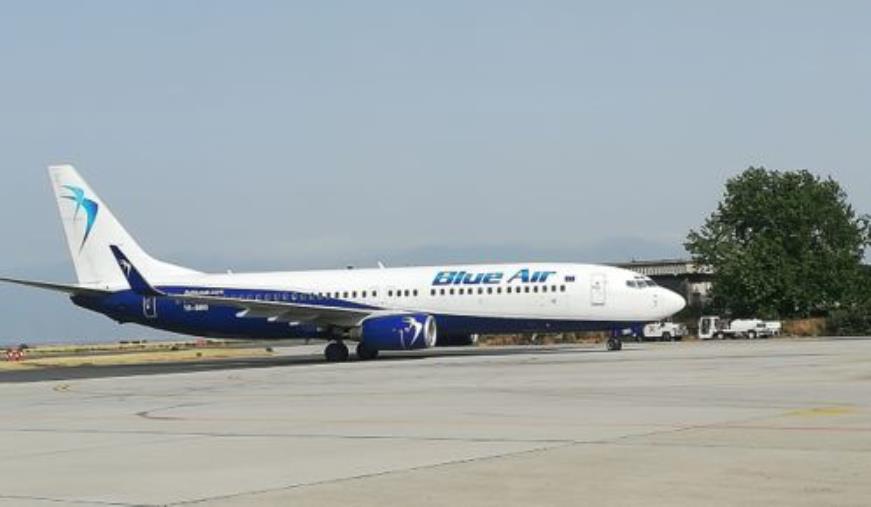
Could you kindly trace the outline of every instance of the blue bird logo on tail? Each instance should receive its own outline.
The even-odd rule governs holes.
[[[85,193],[83,189],[74,186],[64,185],[64,188],[70,191],[73,195],[61,196],[76,203],[76,207],[74,216],[74,220],[78,218],[80,211],[84,210],[86,217],[86,224],[84,236],[80,249],[81,250],[84,246],[94,226],[99,209],[98,203],[85,197]]]

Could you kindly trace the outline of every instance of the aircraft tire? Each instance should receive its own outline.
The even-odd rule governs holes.
[[[325,359],[329,362],[344,362],[348,360],[349,355],[349,351],[346,345],[341,342],[330,342],[326,347],[324,351]]]
[[[356,355],[359,360],[364,361],[373,360],[377,358],[379,354],[378,350],[367,347],[363,342],[359,342],[356,348]]]

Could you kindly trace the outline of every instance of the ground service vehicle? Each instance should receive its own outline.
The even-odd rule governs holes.
[[[752,339],[769,337],[774,335],[772,330],[766,326],[765,322],[759,319],[738,319],[730,321],[716,316],[702,316],[699,321],[699,338],[704,339],[747,338]]]
[[[671,322],[654,322],[643,326],[642,334],[638,336],[639,341],[644,339],[666,341],[672,341],[681,339],[688,334],[687,329],[685,325]]]

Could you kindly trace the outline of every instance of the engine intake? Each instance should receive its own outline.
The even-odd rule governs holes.
[[[376,350],[407,350],[431,348],[436,345],[437,331],[437,325],[434,317],[426,314],[410,314],[408,315],[395,315],[371,318],[364,321],[361,327],[361,342],[371,349]]]

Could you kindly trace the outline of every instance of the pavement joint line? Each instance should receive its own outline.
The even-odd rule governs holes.
[[[36,501],[77,505],[102,505],[109,506],[132,507],[152,507],[151,504],[132,503],[92,500],[69,499],[46,497],[22,495],[8,495],[0,493],[0,499],[28,501]]]
[[[732,443],[717,444],[713,443],[658,442],[616,442],[576,442],[580,446],[606,446],[610,445],[624,447],[660,447],[669,448],[734,449],[766,451],[774,450],[781,451],[789,451],[818,453],[826,453],[835,452],[843,454],[852,454],[867,455],[871,450],[853,449],[839,449],[777,446],[748,446]]]
[[[779,417],[779,415],[766,415],[754,417],[738,419],[731,421],[727,421],[697,425],[689,425],[677,427],[669,429],[660,429],[647,432],[632,434],[628,434],[609,439],[593,440],[586,443],[611,444],[615,444],[629,439],[640,438],[645,438],[663,435],[675,434],[694,430],[717,429],[729,429],[724,425],[735,424],[744,424],[753,422],[766,420]]]
[[[30,458],[44,456],[52,456],[72,453],[102,449],[121,448],[129,448],[132,444],[122,443],[117,443],[113,444],[108,444],[96,445],[67,449],[39,452],[11,454],[2,456],[3,459],[13,459]],[[137,442],[134,446],[162,444],[165,443],[207,437],[201,436],[179,435],[171,438],[160,438],[144,442]]]
[[[558,444],[571,444],[577,441],[571,438],[553,439],[521,439],[482,437],[449,437],[401,435],[354,435],[307,433],[232,433],[171,431],[149,430],[118,430],[72,429],[28,428],[8,428],[0,429],[0,433],[4,432],[92,434],[103,435],[107,434],[120,435],[149,435],[227,438],[284,438],[313,439],[362,440],[393,440],[416,441],[449,442],[482,443]]]
[[[546,446],[485,456],[459,459],[424,465],[382,471],[310,482],[293,484],[271,488],[234,493],[168,503],[167,506],[176,506],[200,504],[210,502],[283,491],[347,482],[351,482],[403,473],[410,473],[467,464],[476,463],[537,453],[572,447],[574,443],[570,442],[563,445]]]

